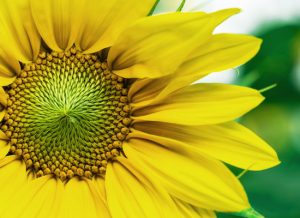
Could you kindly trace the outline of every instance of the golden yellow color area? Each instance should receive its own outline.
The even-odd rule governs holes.
[[[228,9],[212,13],[196,12],[177,12],[152,16],[150,12],[155,4],[155,0],[104,1],[100,0],[79,1],[63,0],[3,0],[0,4],[0,77],[0,217],[9,218],[17,217],[28,218],[38,217],[49,218],[85,217],[92,218],[155,218],[216,217],[215,211],[236,212],[248,217],[262,217],[252,209],[239,179],[226,167],[225,163],[247,170],[263,170],[279,164],[276,153],[270,146],[251,131],[234,121],[261,103],[264,99],[259,91],[245,87],[223,84],[192,84],[209,74],[242,65],[254,56],[260,48],[261,40],[252,36],[236,34],[213,34],[214,29],[226,19],[239,12],[239,9]]]

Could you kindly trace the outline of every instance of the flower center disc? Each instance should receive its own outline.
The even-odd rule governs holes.
[[[37,177],[48,174],[53,174],[63,180],[70,178],[75,175],[89,177],[104,174],[106,169],[107,162],[120,155],[122,143],[129,131],[128,127],[131,121],[129,117],[130,108],[127,102],[127,90],[124,83],[124,79],[108,71],[106,62],[101,62],[96,55],[84,55],[73,48],[69,51],[58,53],[54,52],[50,53],[41,52],[35,63],[25,65],[13,84],[5,88],[9,96],[7,104],[6,114],[1,125],[2,129],[10,139],[11,152],[22,156],[28,169],[34,171]]]

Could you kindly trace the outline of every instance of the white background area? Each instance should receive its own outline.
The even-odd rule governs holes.
[[[201,11],[210,12],[227,8],[238,8],[243,9],[241,13],[232,17],[219,26],[216,30],[216,32],[241,33],[250,33],[263,24],[273,22],[283,22],[299,18],[300,20],[300,0],[187,0],[183,11]],[[221,82],[228,83],[232,82],[237,75],[236,71],[229,70],[221,73],[214,73],[201,80],[201,82]],[[177,8],[181,1],[182,0],[161,0],[158,6],[157,13],[173,11]]]

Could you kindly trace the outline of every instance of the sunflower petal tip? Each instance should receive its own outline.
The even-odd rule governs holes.
[[[252,40],[253,38],[252,42],[254,46],[253,47],[253,48],[257,48],[255,49],[257,50],[255,54],[258,53],[262,45],[263,41],[263,39],[253,36],[252,35]]]
[[[230,14],[232,16],[241,12],[242,10],[239,8],[228,8],[226,9],[221,10],[219,11],[226,14]]]
[[[258,165],[253,165],[253,167],[249,168],[249,170],[256,171],[261,171],[266,170],[277,166],[282,162],[280,161],[277,159],[278,160],[273,160],[263,163],[262,163]]]
[[[229,18],[236,14],[240,13],[241,10],[238,8],[229,8],[227,9],[219,10],[215,12],[210,14],[210,15],[212,18],[214,25],[216,25],[216,26],[220,24]]]
[[[260,45],[263,43],[263,39],[261,38],[255,37],[257,41]]]
[[[277,154],[276,157],[274,159],[273,166],[271,167],[273,167],[277,166],[281,164],[281,160],[277,157]]]
[[[259,171],[264,170],[278,166],[281,162],[275,150],[269,145],[268,146],[268,152],[265,154],[267,155],[265,161],[260,164],[256,165],[258,166],[253,166],[254,168],[250,170]]]
[[[255,106],[255,107],[259,105],[266,99],[259,91],[260,90],[256,90],[254,89],[256,93],[254,93],[254,96],[255,100],[253,102]]]
[[[237,212],[231,213],[234,215],[247,218],[265,218],[264,216],[259,213],[251,207],[252,208],[249,208],[239,212]]]
[[[266,97],[265,97],[261,95],[259,103],[260,104],[265,101]]]
[[[236,13],[236,14],[241,12],[243,10],[240,8],[230,8],[232,9],[228,9],[230,10],[235,13]]]

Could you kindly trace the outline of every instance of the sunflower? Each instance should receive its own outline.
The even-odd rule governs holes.
[[[192,84],[197,80],[211,73],[242,65],[259,51],[261,40],[251,36],[234,34],[213,34],[214,28],[232,15],[238,13],[239,9],[228,9],[210,13],[199,12],[185,13],[177,12],[152,16],[151,12],[156,4],[154,0],[107,1],[101,0],[80,1],[62,0],[3,0],[0,4],[0,149],[1,218],[28,217],[58,218],[73,217],[106,218],[215,217],[214,211],[235,212],[254,217],[255,213],[251,208],[243,188],[238,179],[223,163],[249,170],[262,170],[279,164],[276,154],[270,146],[248,129],[233,121],[261,103],[263,98],[259,91],[250,88],[221,84]]]

